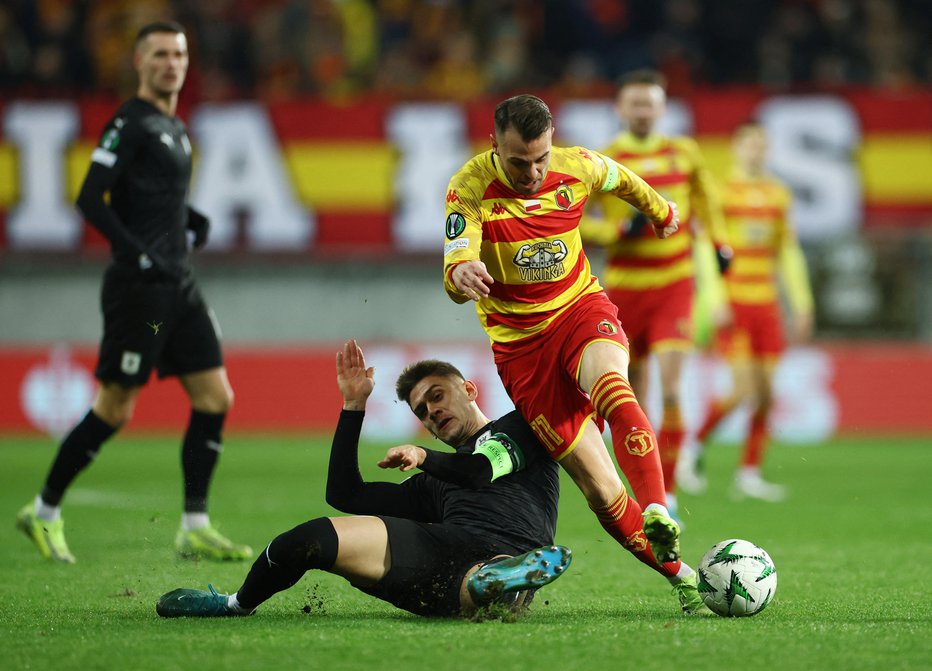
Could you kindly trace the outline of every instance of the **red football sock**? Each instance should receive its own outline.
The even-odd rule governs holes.
[[[675,471],[676,465],[685,434],[683,427],[681,412],[679,407],[665,408],[658,440],[660,450],[660,454],[666,493],[674,493],[676,486],[675,479]]]
[[[752,415],[749,432],[745,445],[742,458],[742,466],[760,467],[766,447],[767,439],[767,418],[766,414],[760,412],[756,412]]]
[[[654,502],[666,506],[662,469],[655,435],[648,419],[639,405],[629,382],[619,372],[609,372],[599,377],[590,391],[590,399],[598,414],[608,422],[610,426],[614,452],[619,466],[629,482],[637,500],[644,507]]]
[[[709,434],[713,431],[726,415],[730,413],[735,405],[723,400],[714,401],[709,409],[709,412],[703,424],[697,433],[696,437],[699,442],[705,441]]]
[[[623,488],[618,498],[606,508],[593,510],[602,526],[615,540],[636,557],[662,575],[668,578],[677,576],[681,566],[681,561],[669,562],[662,564],[658,564],[644,535],[642,509],[635,500],[629,497],[627,491]]]

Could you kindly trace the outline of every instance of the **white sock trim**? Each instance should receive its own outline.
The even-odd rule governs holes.
[[[646,506],[643,510],[644,514],[655,510],[659,512],[666,517],[670,517],[667,507],[658,503],[651,503]]]
[[[742,466],[739,470],[737,475],[738,479],[745,480],[757,480],[761,479],[761,471],[759,466]]]
[[[237,593],[233,593],[227,597],[227,608],[236,613],[246,615],[250,615],[255,612],[255,609],[250,610],[242,607],[238,601]]]
[[[182,513],[181,527],[186,531],[190,531],[205,528],[210,526],[210,521],[208,513]]]
[[[52,506],[44,502],[40,494],[35,497],[34,509],[36,516],[43,521],[52,522],[58,521],[61,517],[61,506]]]

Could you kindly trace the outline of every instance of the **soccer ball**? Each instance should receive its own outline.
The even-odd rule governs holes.
[[[716,544],[701,559],[698,566],[698,591],[705,604],[718,615],[729,617],[751,616],[765,609],[774,597],[777,585],[777,573],[773,562],[766,551],[749,541],[740,539],[729,539]]]

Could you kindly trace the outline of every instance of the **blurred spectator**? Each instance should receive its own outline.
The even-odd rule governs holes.
[[[0,87],[7,90],[20,88],[28,81],[32,62],[32,54],[29,42],[23,26],[14,12],[12,6],[0,5]]]
[[[0,6],[0,88],[15,95],[47,96],[105,92],[124,94],[133,71],[123,55],[139,24],[171,16],[187,26],[198,69],[189,74],[190,94],[200,99],[279,98],[305,94],[338,97],[370,92],[401,98],[440,97],[454,99],[550,86],[568,95],[601,95],[622,72],[649,65],[667,74],[673,94],[684,94],[694,85],[751,84],[794,89],[855,84],[891,87],[928,85],[932,80],[932,57],[925,47],[932,39],[932,0],[746,0],[726,3],[709,0],[348,0],[26,0],[8,0]]]

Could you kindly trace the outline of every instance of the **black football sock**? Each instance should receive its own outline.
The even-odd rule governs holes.
[[[213,472],[222,449],[221,433],[226,414],[207,413],[192,409],[189,423],[182,447],[181,457],[184,486],[184,511],[188,513],[207,513],[208,490]]]
[[[113,435],[117,429],[106,423],[90,410],[84,418],[74,427],[61,443],[40,495],[43,501],[50,506],[59,506],[67,489],[78,474],[92,462],[97,455],[103,443]]]
[[[339,539],[331,521],[326,516],[306,522],[276,537],[257,558],[243,584],[236,594],[239,605],[250,612],[273,595],[294,585],[310,569],[329,570],[336,561]]]

